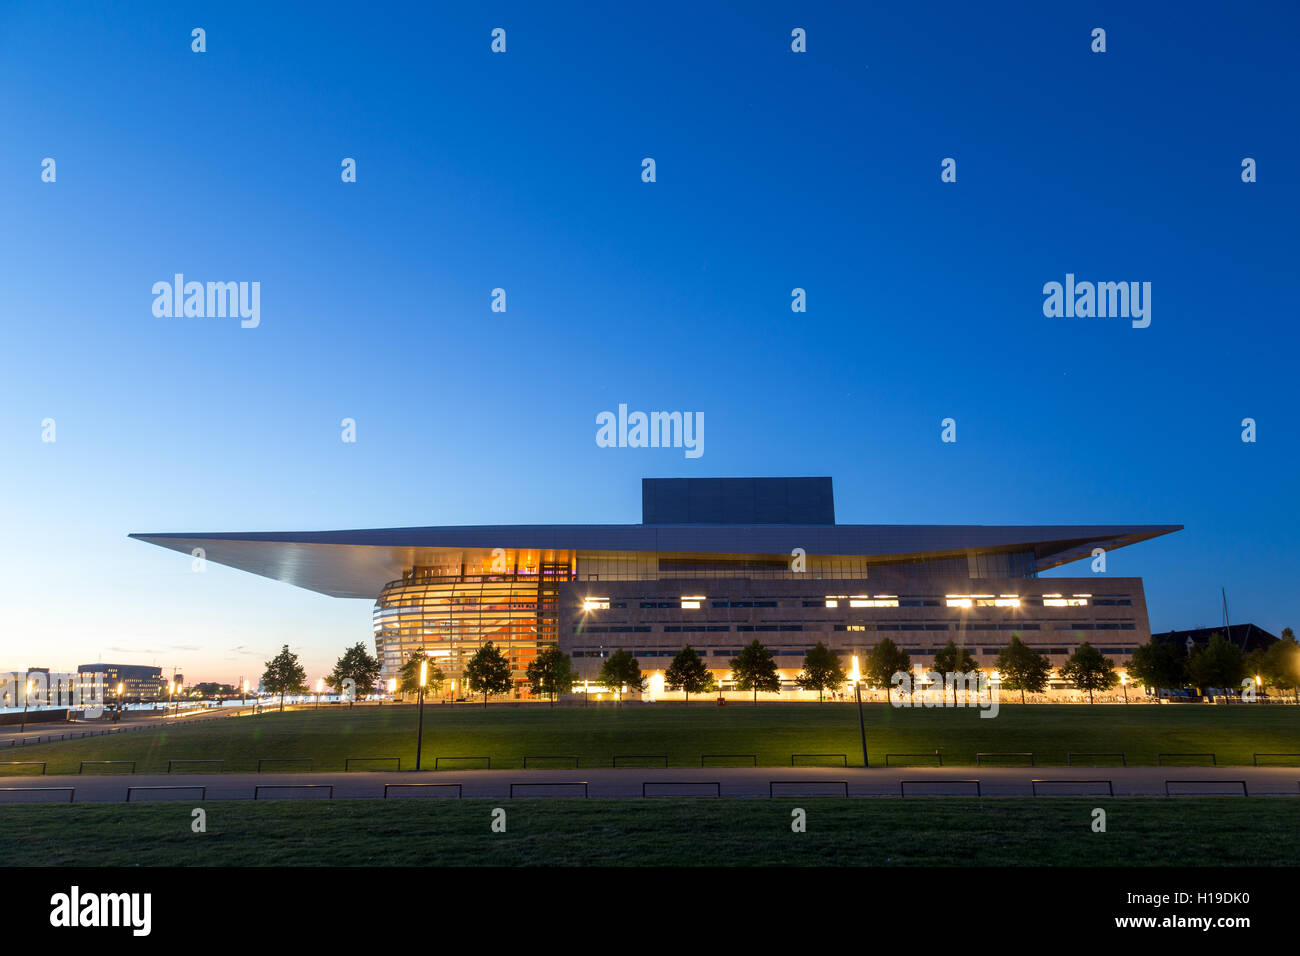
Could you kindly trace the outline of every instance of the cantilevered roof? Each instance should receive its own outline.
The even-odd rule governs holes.
[[[659,552],[677,554],[767,556],[788,558],[795,547],[813,556],[861,556],[880,563],[1015,552],[1033,552],[1040,572],[1088,556],[1095,547],[1109,551],[1181,529],[1179,525],[1052,526],[762,524],[643,524],[639,525],[526,525],[427,527],[309,532],[190,533],[131,534],[136,539],[190,555],[200,547],[208,560],[331,596],[374,599],[386,583],[397,579],[412,566],[444,565],[461,559],[482,560],[496,548],[537,553],[542,559],[577,551]]]

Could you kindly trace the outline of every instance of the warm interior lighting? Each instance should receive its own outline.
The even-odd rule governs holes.
[[[870,598],[864,595],[852,598],[848,604],[853,608],[899,607],[899,600],[895,597],[878,596],[874,598]]]
[[[681,609],[700,609],[701,603],[705,598],[705,596],[683,596],[681,599]]]
[[[960,597],[950,596],[946,598],[946,607],[971,608],[973,604],[971,597]]]
[[[609,598],[588,597],[584,599],[583,610],[587,611],[609,609]]]
[[[1073,607],[1088,606],[1087,598],[1075,597],[1069,598],[1044,598],[1043,603],[1045,607]]]
[[[838,608],[838,600],[830,599],[825,600],[825,607],[830,608]]]

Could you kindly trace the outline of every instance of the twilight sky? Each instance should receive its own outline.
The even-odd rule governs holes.
[[[69,668],[98,659],[182,667],[189,680],[254,678],[282,642],[302,653],[313,684],[347,644],[369,638],[370,602],[334,600],[215,565],[196,576],[183,556],[126,539],[128,532],[302,530],[435,524],[638,521],[641,476],[833,475],[843,523],[1182,523],[1186,531],[1110,555],[1110,574],[1144,576],[1153,630],[1219,624],[1222,585],[1235,621],[1295,627],[1298,438],[1296,389],[1297,7],[1289,3],[1251,5],[1249,13],[1108,4],[660,4],[597,10],[583,4],[300,6],[139,2],[115,11],[68,3],[8,3],[0,11],[0,203],[7,227],[0,231],[0,519],[0,668]],[[618,407],[705,413],[705,452],[596,447],[596,415]],[[151,287],[179,273],[194,281],[260,282],[260,320],[155,317]],[[1043,285],[1078,280],[1152,283],[1151,320],[1045,317]],[[1092,28],[1107,29],[1107,53],[1090,52]],[[944,157],[957,159],[957,182],[939,181]],[[793,28],[807,30],[807,53],[790,52]],[[1258,182],[1242,183],[1242,158],[1257,160]],[[957,420],[957,443],[939,441],[946,417]],[[357,442],[340,441],[342,418],[356,420]],[[191,52],[192,28],[206,29],[206,53]],[[506,29],[506,53],[489,50],[494,27]],[[356,159],[357,182],[340,181],[343,158]],[[806,289],[807,312],[791,312],[792,289]],[[1241,441],[1243,418],[1257,421],[1257,442]],[[492,312],[492,289],[506,289],[507,311]],[[656,160],[656,182],[641,181],[643,158]],[[56,182],[41,181],[44,158],[55,159]]]

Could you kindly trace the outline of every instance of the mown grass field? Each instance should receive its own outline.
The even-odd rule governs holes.
[[[857,710],[853,704],[700,706],[482,708],[466,705],[432,705],[425,707],[423,765],[432,767],[435,756],[491,756],[493,769],[522,767],[525,755],[578,754],[581,767],[609,766],[615,754],[667,754],[670,766],[697,766],[705,753],[755,754],[760,766],[790,766],[791,754],[846,754],[850,765],[861,762]],[[869,753],[873,764],[883,763],[885,753],[942,753],[945,766],[973,765],[977,752],[1033,752],[1039,765],[1064,765],[1067,752],[1124,752],[1130,765],[1155,764],[1159,752],[1213,752],[1220,765],[1250,764],[1254,752],[1300,753],[1300,706],[1224,705],[1004,705],[996,719],[980,718],[975,709],[898,709],[878,704],[865,707]],[[401,756],[403,769],[414,768],[416,715],[414,706],[360,706],[235,717],[79,740],[0,750],[0,760],[46,760],[48,773],[76,773],[82,760],[135,760],[137,773],[166,772],[168,759],[221,759],[227,772],[256,770],[257,758],[312,757],[314,770],[343,770],[346,757]],[[25,772],[24,768],[0,767],[0,774]],[[274,769],[306,769],[289,765]]]
[[[788,866],[1174,866],[1293,865],[1300,852],[1300,802],[1292,798],[1213,799],[942,799],[894,800],[794,798],[770,800],[518,800],[506,802],[506,833],[490,832],[491,812],[501,801],[459,800],[226,802],[206,804],[207,833],[191,832],[192,805],[183,803],[0,807],[0,833],[4,833],[6,866],[690,866],[769,865]],[[1107,832],[1092,832],[1093,808],[1107,810]],[[792,833],[792,809],[806,810],[807,832]]]

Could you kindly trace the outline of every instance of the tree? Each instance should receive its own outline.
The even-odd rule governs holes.
[[[1246,672],[1245,657],[1241,649],[1227,640],[1220,633],[1216,632],[1211,635],[1209,643],[1203,648],[1195,646],[1189,658],[1187,668],[1189,678],[1204,693],[1213,688],[1229,689],[1241,687],[1240,683]]]
[[[780,692],[781,684],[774,658],[770,650],[756,639],[743,648],[738,656],[729,661],[736,687],[741,690],[754,690],[754,704],[757,705],[757,693],[761,690],[767,692]]]
[[[444,672],[433,661],[424,650],[420,649],[411,654],[398,672],[398,689],[402,694],[413,693],[418,694],[420,690],[419,681],[421,664],[427,662],[425,693],[435,695],[439,693],[446,679]]]
[[[1157,641],[1153,639],[1133,651],[1127,672],[1139,683],[1151,690],[1157,691],[1161,689],[1177,690],[1186,686],[1187,655],[1181,644],[1175,641]]]
[[[379,661],[368,653],[364,643],[359,642],[352,647],[347,649],[337,662],[327,681],[332,687],[341,692],[346,688],[348,680],[352,682],[355,690],[350,703],[354,705],[356,697],[370,693],[380,675],[381,667]]]
[[[911,658],[889,638],[884,638],[867,654],[865,675],[872,686],[886,688],[888,700],[892,691],[894,674],[911,672]]]
[[[696,651],[688,644],[679,651],[666,670],[664,676],[666,686],[675,689],[680,688],[685,692],[687,706],[691,692],[699,694],[713,690],[716,685],[714,678]]]
[[[1267,682],[1272,686],[1279,688],[1291,688],[1298,703],[1300,703],[1300,647],[1291,628],[1283,628],[1281,639],[1270,646],[1265,653],[1261,671]]]
[[[1105,656],[1085,640],[1070,656],[1060,670],[1061,676],[1072,684],[1076,689],[1088,691],[1090,704],[1094,702],[1093,693],[1097,690],[1108,690],[1119,683],[1119,678],[1114,669],[1113,661]]]
[[[285,693],[299,693],[305,691],[306,673],[297,655],[291,652],[288,645],[283,645],[281,653],[265,663],[265,670],[261,680],[263,688],[272,694],[278,694],[280,698],[280,711],[283,711]]]
[[[1011,690],[1020,690],[1024,704],[1026,691],[1040,693],[1046,690],[1051,668],[1049,659],[1021,641],[1018,634],[1013,633],[1010,644],[998,652],[996,659],[996,665],[1002,685]]]
[[[482,693],[484,697],[484,706],[486,710],[488,694],[504,694],[514,686],[509,662],[490,640],[477,651],[465,665],[463,676],[470,690],[475,693]]]
[[[526,674],[534,693],[540,696],[549,696],[552,708],[557,695],[568,693],[571,689],[576,677],[569,655],[560,650],[558,646],[549,646],[542,650],[527,667]]]
[[[967,648],[957,645],[951,638],[947,644],[934,654],[934,669],[944,675],[952,675],[960,673],[969,673],[977,670],[977,663]],[[953,679],[954,707],[957,703],[957,681]]]
[[[621,694],[624,688],[641,692],[645,690],[646,680],[640,668],[638,660],[628,651],[619,648],[604,660],[598,678],[598,683],[617,696],[621,706]]]
[[[824,691],[844,684],[847,679],[840,657],[821,641],[806,652],[801,672],[796,678],[796,683],[805,690],[817,690],[821,703]]]

